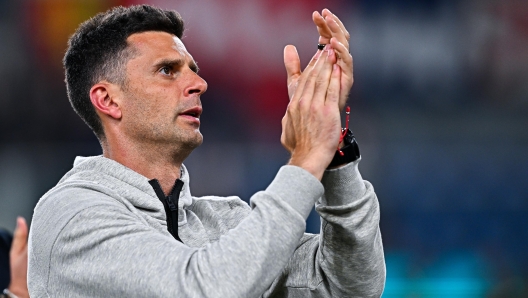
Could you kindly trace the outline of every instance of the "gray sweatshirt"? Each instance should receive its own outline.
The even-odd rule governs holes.
[[[73,169],[66,174],[57,185],[42,197],[35,208],[29,240],[28,285],[31,297],[379,297],[384,287],[385,279],[385,265],[379,225],[379,205],[371,184],[362,180],[355,162],[338,169],[326,171],[322,183],[303,169],[293,166],[283,166],[267,189],[253,195],[249,205],[237,197],[192,197],[189,190],[189,175],[183,166],[181,179],[184,183],[179,199],[178,233],[182,242],[177,241],[168,231],[164,207],[147,178],[112,160],[99,156],[76,159]],[[306,219],[314,203],[322,219],[320,235],[304,234]]]

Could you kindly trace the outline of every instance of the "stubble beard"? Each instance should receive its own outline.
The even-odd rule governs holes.
[[[178,119],[178,115],[174,117],[173,121],[169,122],[161,118],[154,112],[147,111],[141,107],[135,107],[137,113],[133,122],[129,124],[129,132],[134,140],[134,142],[140,146],[146,154],[161,154],[166,156],[170,156],[174,159],[184,159],[196,148],[203,143],[203,136],[198,127],[191,127],[184,123],[181,123],[182,119]],[[139,98],[129,93],[130,98],[134,100]],[[143,119],[140,121],[137,119]]]
[[[203,137],[199,129],[191,129],[181,128],[175,125],[171,127],[164,127],[164,125],[154,125],[149,129],[144,130],[136,136],[150,147],[149,150],[158,153],[167,155],[177,159],[184,159],[203,142]]]

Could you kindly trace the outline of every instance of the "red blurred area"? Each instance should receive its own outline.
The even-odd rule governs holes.
[[[246,1],[234,0],[185,0],[176,2],[161,0],[148,1],[154,5],[177,10],[185,20],[187,29],[183,40],[188,49],[200,66],[201,73],[211,86],[218,86],[237,95],[243,94],[250,98],[241,99],[237,96],[229,98],[233,100],[232,105],[236,106],[242,120],[260,131],[259,127],[274,125],[280,128],[280,121],[288,101],[286,85],[286,73],[284,69],[282,55],[284,46],[288,44],[296,44],[304,62],[315,53],[318,35],[311,18],[312,12],[316,10],[321,11],[324,7],[337,8],[340,1],[304,0],[283,1],[275,0],[271,1],[251,0]],[[129,1],[130,5],[144,3],[140,1]]]

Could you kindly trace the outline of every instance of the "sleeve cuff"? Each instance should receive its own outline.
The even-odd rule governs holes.
[[[273,195],[278,197],[283,201],[289,204],[293,208],[298,211],[301,216],[305,219],[307,218],[314,205],[316,200],[322,196],[324,192],[323,186],[319,180],[307,171],[297,166],[286,165],[281,167],[275,178],[267,188],[266,191]]]
[[[321,202],[323,205],[334,206],[338,206],[348,204],[362,197],[366,189],[365,184],[359,171],[358,166],[361,158],[355,161],[338,168],[330,169],[326,170],[322,178],[322,183],[325,190],[325,195],[321,198]]]

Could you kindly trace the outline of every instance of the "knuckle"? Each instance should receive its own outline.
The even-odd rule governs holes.
[[[324,78],[318,77],[315,81],[315,86],[319,87],[320,86],[325,84],[326,82]]]
[[[315,104],[311,106],[310,109],[310,113],[315,114],[321,111],[321,107],[317,105],[315,105]]]
[[[339,94],[338,94],[337,90],[336,90],[332,88],[330,88],[327,92],[327,97],[328,99],[332,99],[332,100],[337,98]]]

